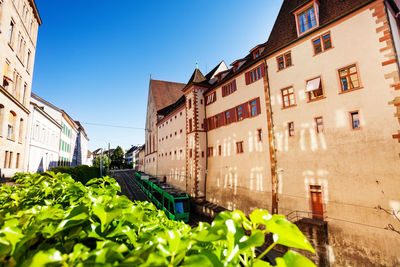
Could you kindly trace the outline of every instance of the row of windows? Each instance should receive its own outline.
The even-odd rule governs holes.
[[[62,133],[63,133],[69,137],[71,136],[71,129],[67,127],[68,126],[63,123],[61,123],[62,129]]]
[[[23,65],[25,65],[26,69],[29,73],[30,70],[31,58],[31,51],[27,48],[27,44],[21,32],[18,32],[17,43],[15,48],[15,23],[12,19],[10,22],[8,34],[8,42],[13,51],[15,51],[17,56]]]
[[[207,130],[211,130],[222,126],[227,125],[233,122],[240,121],[247,118],[256,116],[261,113],[260,104],[260,98],[255,99],[233,108],[225,111],[214,116],[206,119],[206,124]]]
[[[36,140],[49,145],[57,145],[57,140],[58,140],[57,136],[55,132],[48,128],[43,125],[42,128],[39,122],[36,122],[34,126],[32,126],[32,139]]]
[[[14,156],[14,152],[10,151],[5,151],[4,163],[3,166],[5,169],[9,169],[14,168],[19,169],[20,167],[20,153],[16,153],[15,163],[13,165]]]
[[[360,120],[359,111],[350,111],[349,114],[350,125],[351,129],[356,130],[361,128]],[[324,132],[324,127],[323,118],[324,117],[321,116],[314,118],[315,130],[317,134],[320,134]],[[294,122],[288,122],[287,125],[288,136],[295,136],[295,127]]]
[[[340,81],[341,89],[340,87],[341,93],[361,88],[357,67],[354,63],[353,65],[347,66],[343,68],[338,70],[338,76]],[[322,86],[321,77],[317,77],[306,82],[306,89],[305,91],[307,95],[308,101],[312,101],[323,98],[325,97],[323,88]],[[293,87],[289,87],[287,88],[281,89],[282,103],[283,108],[291,107],[296,105],[295,95]]]
[[[169,136],[167,135],[165,136],[165,140],[169,139],[168,138],[168,137],[172,138],[173,134],[172,136],[172,132]],[[164,141],[164,137],[163,137],[159,139],[159,142]],[[180,133],[184,132],[182,131],[184,130],[180,129]],[[175,131],[175,136],[177,136],[177,131]]]
[[[67,152],[71,152],[71,149],[70,144],[62,140],[60,140],[60,147],[61,151]]]
[[[168,125],[168,122],[172,122],[173,118],[171,117],[170,119],[165,121],[165,122],[160,125],[159,124],[159,129],[160,129],[165,126]],[[179,115],[180,116],[182,116],[183,112],[182,114],[182,110]],[[174,118],[177,119],[177,115],[175,115]]]
[[[332,46],[331,36],[330,32],[327,32],[313,39],[312,40],[312,45],[314,53],[314,55],[316,55],[325,51],[333,47]],[[282,70],[293,65],[292,59],[290,50],[276,57],[278,71]]]
[[[159,153],[158,157],[159,156],[160,157],[164,157],[168,156],[168,153],[171,157],[172,155],[172,151],[168,152],[170,153],[167,152],[163,153]],[[179,151],[179,155],[182,156],[183,156],[183,151],[181,148]],[[178,151],[176,149],[173,154],[176,155],[177,155]]]

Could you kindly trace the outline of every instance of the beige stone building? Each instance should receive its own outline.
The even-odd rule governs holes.
[[[11,176],[17,171],[23,170],[27,137],[27,123],[29,112],[29,107],[37,37],[38,28],[42,23],[37,9],[34,0],[4,0],[0,2],[0,66],[2,66],[2,80],[0,84],[0,161],[1,175]]]
[[[317,255],[312,257],[319,266],[396,266],[400,264],[399,238],[400,224],[395,215],[400,213],[400,124],[400,82],[399,73],[400,29],[398,1],[370,0],[284,0],[268,40],[250,50],[247,56],[232,63],[230,69],[218,67],[205,76],[197,69],[172,104],[154,110],[152,118],[158,127],[158,171],[153,173],[166,175],[168,182],[186,190],[193,198],[205,200],[230,210],[240,209],[247,213],[259,207],[285,215],[301,227],[317,249]],[[179,134],[182,127],[185,139]]]

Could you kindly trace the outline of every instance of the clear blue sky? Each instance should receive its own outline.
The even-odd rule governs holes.
[[[82,122],[119,125],[130,127],[144,128],[145,121],[149,78],[151,72],[153,79],[181,82],[187,82],[198,60],[200,70],[205,74],[223,59],[228,64],[246,55],[251,48],[267,40],[281,4],[283,0],[175,0],[137,0],[120,0],[116,1],[94,0],[51,1],[47,0],[35,0],[44,23],[39,29],[32,91],[48,101],[65,110],[74,119]],[[89,146],[90,150],[106,146],[109,141],[112,147],[119,145],[126,149],[133,145],[144,143],[144,130],[103,127],[83,124],[90,139]]]

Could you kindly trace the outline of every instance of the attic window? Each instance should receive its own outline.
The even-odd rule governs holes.
[[[296,18],[296,21],[298,36],[300,36],[304,34],[312,29],[319,26],[318,11],[318,5],[316,1],[314,0],[309,4],[303,7],[294,13]]]
[[[253,53],[253,58],[256,59],[260,56],[260,52],[259,49],[256,49]]]

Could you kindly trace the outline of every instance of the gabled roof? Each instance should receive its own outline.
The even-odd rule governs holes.
[[[206,78],[198,68],[196,68],[191,77],[186,85],[182,90],[184,91],[190,87],[192,85],[197,85],[210,86]]]
[[[185,85],[186,84],[173,82],[165,81],[150,79],[150,83],[149,87],[152,92],[154,99],[156,110],[159,110],[172,104],[175,102],[183,95],[182,90],[185,86]]]
[[[140,148],[137,146],[133,146],[124,154],[128,154],[133,152],[138,149]]]

